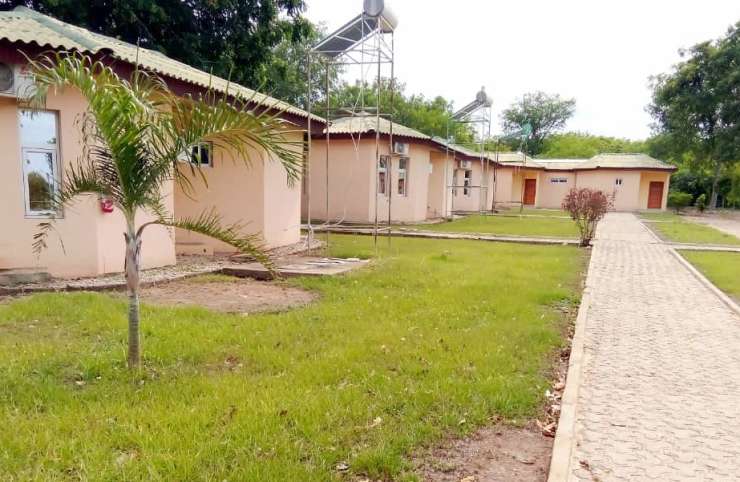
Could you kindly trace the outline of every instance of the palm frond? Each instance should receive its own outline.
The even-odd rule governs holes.
[[[267,252],[259,235],[253,234],[244,234],[245,226],[242,222],[224,225],[222,217],[214,210],[208,210],[195,217],[189,217],[177,219],[172,219],[161,217],[151,222],[143,224],[139,229],[139,236],[148,225],[160,225],[177,228],[204,235],[223,242],[233,247],[242,254],[248,255],[264,266],[272,276],[277,277],[276,265]]]

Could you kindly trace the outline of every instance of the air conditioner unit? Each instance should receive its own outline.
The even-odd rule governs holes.
[[[0,63],[0,96],[17,98],[22,97],[29,97],[33,94],[34,84],[33,77],[28,73],[25,65]]]
[[[459,160],[459,169],[466,169],[464,170],[471,169],[472,167],[472,161],[468,160]]]
[[[397,155],[400,155],[405,156],[409,154],[409,145],[408,143],[400,142],[394,142],[393,145],[393,153]]]

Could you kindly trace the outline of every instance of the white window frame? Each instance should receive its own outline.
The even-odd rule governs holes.
[[[469,198],[472,194],[472,175],[473,177],[472,169],[464,169],[463,186],[463,195]]]
[[[550,181],[551,184],[566,183],[568,182],[568,179],[565,177],[552,177],[551,176]]]
[[[25,158],[27,152],[46,153],[52,154],[52,193],[56,193],[61,183],[61,175],[59,161],[60,137],[59,133],[60,129],[59,115],[58,111],[51,110],[31,109],[19,109],[17,117],[17,126],[18,138],[20,146],[21,180],[23,188],[24,198],[24,212],[26,218],[41,218],[62,217],[62,213],[52,209],[48,210],[32,210],[30,204],[30,194],[28,186],[27,169]],[[32,143],[28,144],[23,144],[22,136],[21,119],[24,112],[48,113],[54,116],[56,144],[54,148],[50,148],[48,144],[40,145]]]
[[[388,173],[391,172],[389,168],[391,159],[390,156],[381,155],[379,159],[378,164],[377,183],[376,190],[378,195],[384,196],[388,196],[388,192],[390,188],[389,179]]]
[[[213,167],[213,160],[214,151],[213,142],[203,141],[205,142],[200,142],[194,145],[189,148],[188,157],[188,161],[192,164],[202,167]],[[192,150],[197,147],[199,153],[203,146],[207,146],[209,153],[208,163],[196,162],[195,161]]]
[[[615,181],[615,186],[622,186],[623,184],[623,178],[616,178]]]
[[[399,158],[397,186],[396,193],[400,196],[404,197],[408,196],[408,186],[409,172],[410,158],[405,156]],[[405,166],[402,170],[401,166],[401,161],[404,161]],[[401,188],[402,184],[401,183],[403,180],[403,188]]]

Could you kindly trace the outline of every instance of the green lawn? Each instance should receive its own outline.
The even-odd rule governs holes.
[[[519,421],[538,414],[547,385],[552,354],[563,344],[564,307],[576,304],[586,252],[576,248],[398,238],[369,268],[335,279],[298,279],[290,282],[320,292],[321,300],[307,307],[284,313],[242,316],[214,313],[201,308],[143,306],[144,371],[137,377],[125,370],[126,302],[100,293],[42,294],[0,305],[0,472],[5,480],[347,480],[334,469],[341,462],[348,462],[351,473],[377,478],[409,479],[407,459],[411,450],[450,434],[464,434],[498,416]],[[373,256],[371,236],[332,236],[333,256]]]
[[[501,210],[498,214],[508,216],[531,215],[553,217],[569,217],[569,214],[565,211],[558,209],[529,208],[525,208],[520,212],[519,208],[513,208],[506,210]]]
[[[571,219],[503,216],[469,215],[464,218],[437,224],[424,225],[420,229],[444,232],[463,232],[489,234],[523,236],[567,238],[578,238],[578,229]]]
[[[703,244],[734,245],[740,245],[740,239],[734,236],[722,232],[709,226],[700,224],[683,219],[681,216],[671,213],[642,213],[641,217],[649,221],[656,221],[648,224],[654,230],[662,237],[668,240],[680,243]]]
[[[718,287],[736,300],[740,302],[740,253],[728,252],[686,251],[681,251],[681,254]]]

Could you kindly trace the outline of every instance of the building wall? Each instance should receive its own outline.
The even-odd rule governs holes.
[[[575,187],[576,174],[574,172],[556,171],[541,171],[538,177],[538,195],[536,201],[536,206],[541,208],[552,209],[560,209],[563,199],[570,189]],[[552,179],[565,179],[567,182],[561,182],[553,183]]]
[[[429,175],[428,200],[427,203],[427,218],[432,219],[450,216],[452,205],[451,191],[450,186],[452,182],[455,161],[451,153],[433,149],[430,153],[430,161],[432,165],[432,169]]]
[[[614,195],[614,211],[632,211],[640,209],[639,199],[640,179],[640,171],[630,170],[616,170],[599,169],[591,171],[577,171],[577,187],[584,188],[598,189],[609,195]],[[622,179],[622,185],[616,185],[616,179]]]
[[[189,165],[183,162],[179,170],[190,179],[191,187],[188,192],[180,186],[175,187],[175,211],[178,218],[199,216],[203,212],[214,210],[221,216],[224,224],[238,223],[244,225],[244,234],[258,234],[269,249],[298,242],[300,238],[300,180],[291,187],[287,181],[287,173],[277,160],[272,159],[263,153],[252,151],[249,156],[249,164],[229,151],[214,148],[212,166],[204,166],[197,172],[193,173]],[[234,248],[226,244],[199,234],[177,229],[176,237],[178,244],[196,243],[209,247],[215,252],[233,252]],[[303,135],[299,133],[286,134],[286,140],[299,142]]]
[[[479,187],[473,187],[469,189],[469,194],[465,196],[463,187],[458,187],[452,197],[452,210],[455,212],[476,212],[485,209],[490,209],[490,203],[491,195]],[[471,160],[472,181],[471,186],[492,186],[492,181],[493,173],[492,169],[485,168],[485,172],[480,160]],[[457,177],[455,186],[463,186],[464,180],[464,169],[458,169],[457,161],[455,161],[453,175],[456,173]],[[488,194],[487,199],[482,200],[482,196]]]
[[[667,199],[670,182],[670,173],[653,171],[643,171],[641,174],[639,192],[639,209],[647,209],[648,201],[649,185],[651,181],[664,182],[661,209],[665,210],[667,206]]]
[[[495,192],[495,197],[496,207],[510,207],[514,205],[513,198],[513,184],[514,168],[508,167],[496,167]]]
[[[329,160],[329,212],[327,217],[326,208],[326,139],[313,139],[310,159],[311,211],[311,220],[339,222],[371,223],[375,221],[376,171],[376,139],[372,136],[358,139],[330,139]],[[426,220],[429,184],[430,146],[420,142],[410,142],[407,195],[399,195],[397,191],[399,161],[397,156],[393,156],[390,171],[390,182],[392,221],[397,222],[414,222]],[[378,219],[385,222],[388,218],[388,195],[377,195]],[[305,188],[302,197],[302,217],[306,220],[308,213],[308,197]],[[387,142],[381,141],[381,155],[388,155],[390,149]]]
[[[97,196],[82,196],[62,214],[55,224],[55,231],[51,233],[47,242],[48,247],[38,258],[32,251],[33,235],[38,232],[38,224],[49,218],[27,217],[25,210],[24,184],[19,133],[19,108],[15,99],[0,97],[0,143],[3,147],[0,157],[0,192],[3,208],[0,212],[0,223],[3,227],[3,233],[0,237],[0,269],[21,268],[33,268],[42,269],[57,277],[79,277],[122,271],[125,248],[123,237],[125,226],[120,213],[102,214]],[[58,113],[58,171],[63,178],[65,170],[78,161],[82,154],[81,136],[77,120],[86,107],[85,99],[76,90],[66,89],[57,93],[50,93],[47,104],[47,109]],[[152,225],[145,232],[142,248],[142,267],[147,268],[175,263],[174,246],[168,229]],[[143,212],[136,221],[141,224],[149,219]],[[165,198],[171,208],[172,196]]]

